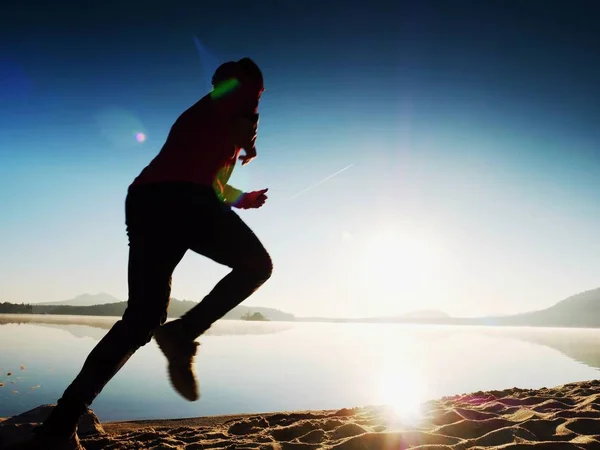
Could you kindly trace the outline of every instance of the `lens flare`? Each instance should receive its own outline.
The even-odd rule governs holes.
[[[98,128],[102,136],[112,145],[118,148],[131,148],[146,140],[145,127],[141,120],[132,113],[126,109],[115,107],[108,107],[97,112],[96,117]]]
[[[423,387],[417,374],[411,367],[396,367],[392,365],[383,370],[379,386],[382,403],[391,407],[391,416],[388,418],[392,421],[397,421],[409,425],[417,425],[422,419],[422,403],[424,399]]]
[[[213,73],[219,65],[219,58],[205,45],[200,41],[198,37],[194,36],[193,39],[195,45],[199,56],[201,67],[203,89],[209,92],[212,88],[212,84],[211,81]]]

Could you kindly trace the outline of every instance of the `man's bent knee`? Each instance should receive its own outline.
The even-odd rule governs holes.
[[[257,267],[258,271],[257,275],[262,282],[266,281],[271,277],[273,270],[273,264],[271,258],[267,253],[265,260],[260,263]]]
[[[261,284],[268,280],[271,276],[273,271],[273,264],[270,255],[265,251],[261,253],[256,255],[247,261],[245,267],[242,268],[245,272],[250,274],[254,278],[256,279],[257,283]]]

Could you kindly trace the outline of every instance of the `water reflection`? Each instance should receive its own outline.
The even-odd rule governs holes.
[[[376,334],[383,332],[373,327],[385,328],[391,343],[396,348],[398,338],[404,334],[412,340],[417,340],[424,343],[432,343],[438,340],[445,339],[452,335],[468,333],[475,339],[483,336],[514,339],[554,349],[572,360],[596,369],[600,369],[600,330],[594,329],[507,327],[461,326],[391,325],[365,324],[364,330],[357,335],[355,326],[348,324],[349,337],[360,337],[363,341],[362,345],[370,341],[368,327]],[[0,326],[10,324],[29,324],[63,330],[78,338],[91,338],[99,341],[119,318],[113,317],[53,315],[0,314]],[[210,336],[220,336],[274,334],[289,330],[301,324],[290,322],[252,322],[233,320],[224,320],[216,323],[205,335]],[[405,329],[406,333],[398,334],[399,329]]]
[[[12,324],[29,324],[44,327],[63,330],[78,338],[91,338],[99,341],[119,318],[112,317],[66,315],[49,315],[41,314],[37,315],[25,314],[0,314],[0,326]],[[285,322],[258,322],[231,320],[217,322],[212,328],[205,333],[208,336],[247,335],[275,334],[292,328],[294,324]]]
[[[526,342],[550,348],[559,352],[574,361],[595,369],[600,369],[600,330],[596,329],[549,328],[501,327],[475,327],[468,331],[474,335],[507,338]]]
[[[418,421],[421,402],[447,395],[513,387],[536,388],[595,378],[600,364],[600,330],[508,328],[377,324],[351,324],[225,321],[218,322],[202,340],[197,363],[202,392],[202,401],[192,403],[182,400],[171,388],[168,382],[164,358],[154,343],[142,347],[109,384],[93,405],[102,420],[133,420],[289,410],[328,409],[367,405],[388,404],[396,417],[405,422]],[[0,315],[0,384],[0,417],[24,411],[41,404],[54,402],[78,371],[89,352],[118,318],[107,317],[34,315]]]

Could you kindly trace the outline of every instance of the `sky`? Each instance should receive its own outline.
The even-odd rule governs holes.
[[[65,1],[56,4],[22,1],[3,9],[0,23],[0,301],[31,302],[64,300],[80,294],[106,292],[126,301],[127,240],[124,222],[124,201],[128,185],[160,149],[176,116],[208,92],[212,72],[222,62],[249,56],[262,67],[267,88],[262,98],[257,160],[235,170],[230,183],[243,190],[269,189],[269,200],[262,209],[240,212],[271,254],[275,266],[272,278],[244,304],[273,307],[302,316],[356,317],[394,315],[420,309],[438,309],[457,316],[512,313],[545,308],[573,294],[600,286],[600,81],[598,3],[594,1],[354,1],[278,0],[217,2]],[[174,273],[172,297],[200,301],[228,269],[189,251]]]

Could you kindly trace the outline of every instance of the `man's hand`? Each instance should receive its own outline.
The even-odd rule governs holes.
[[[262,189],[264,190],[255,191],[244,193],[238,201],[234,206],[241,209],[250,209],[259,208],[264,205],[267,199],[266,193],[269,189]]]
[[[242,167],[243,166],[247,164],[251,161],[257,156],[257,152],[255,147],[253,146],[249,149],[244,148],[245,152],[245,154],[244,155],[240,155],[238,159],[243,162],[242,163]]]
[[[242,161],[242,165],[246,165],[257,156],[255,144],[257,135],[258,121],[249,120],[248,118],[241,118],[234,123],[231,130],[231,135],[233,142],[235,145],[244,149],[246,155],[240,155],[238,159]]]

